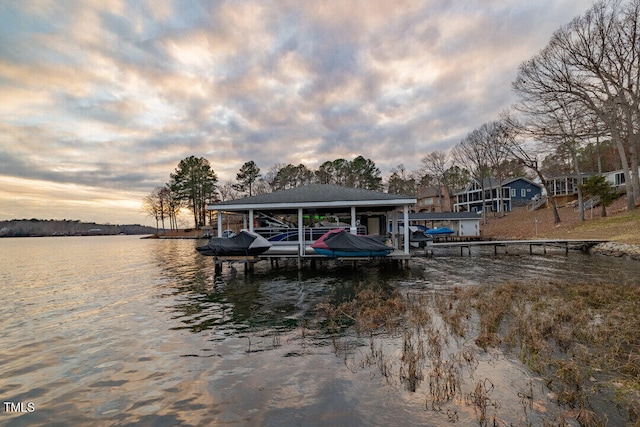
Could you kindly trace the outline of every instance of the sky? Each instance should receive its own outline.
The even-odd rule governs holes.
[[[233,181],[242,164],[253,159],[264,174],[275,165],[301,164],[315,170],[323,161],[360,156],[373,160],[385,178],[401,163],[409,172],[418,169],[424,156],[434,150],[448,150],[481,124],[496,119],[515,99],[511,86],[519,65],[544,48],[555,30],[590,9],[592,0],[448,0],[224,1],[12,0],[0,2],[0,220],[28,218],[71,219],[119,224],[154,224],[141,210],[141,199],[166,182],[181,160],[192,155],[208,159],[222,184]]]

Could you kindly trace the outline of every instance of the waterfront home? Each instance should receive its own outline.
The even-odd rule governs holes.
[[[621,190],[625,188],[626,182],[626,178],[622,169],[619,170],[607,172],[603,174],[605,177],[606,181],[610,183],[616,190]],[[633,175],[633,169],[629,172]],[[640,168],[639,166],[638,171],[640,175]]]
[[[417,197],[417,203],[414,210],[418,212],[450,212],[452,207],[451,202],[451,196],[444,186],[439,188],[437,187],[426,187],[422,186],[418,188]]]
[[[485,212],[509,212],[515,207],[525,205],[535,199],[539,198],[542,194],[543,186],[523,177],[507,179],[501,183],[496,178],[485,178],[481,184],[479,180],[472,179],[465,188],[454,193],[455,200],[454,209],[457,212],[482,212],[483,204]]]

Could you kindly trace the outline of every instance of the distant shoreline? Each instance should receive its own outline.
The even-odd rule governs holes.
[[[25,219],[15,220],[0,221],[0,237],[44,237],[77,236],[114,235],[140,235],[153,234],[157,233],[157,228],[136,224],[117,225],[115,224],[98,224],[94,222],[82,222],[78,220],[55,220]]]

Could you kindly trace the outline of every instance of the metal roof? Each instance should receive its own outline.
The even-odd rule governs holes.
[[[416,204],[417,200],[411,197],[391,194],[368,190],[351,188],[337,185],[323,184],[312,184],[281,191],[253,196],[240,199],[221,202],[209,205],[208,210],[219,210],[236,211],[252,209],[282,209],[311,208],[365,206],[384,206],[393,207]]]
[[[479,220],[481,217],[479,213],[473,212],[423,212],[419,213],[409,213],[409,220],[417,220],[419,221],[424,220],[429,221],[436,220],[434,221],[443,220]]]

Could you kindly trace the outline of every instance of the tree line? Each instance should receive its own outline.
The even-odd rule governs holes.
[[[313,183],[333,184],[378,191],[382,190],[383,182],[380,170],[372,160],[357,155],[353,160],[339,159],[324,162],[317,170],[313,170],[302,164],[274,165],[264,176],[256,163],[252,160],[243,164],[236,175],[236,181],[220,185],[216,174],[206,158],[191,156],[180,161],[174,172],[170,174],[170,181],[163,186],[157,187],[143,199],[143,211],[155,219],[158,227],[174,229],[178,228],[177,218],[180,210],[186,208],[192,212],[194,225],[196,228],[213,222],[207,207],[211,203],[289,189]]]
[[[552,195],[549,177],[572,174],[581,183],[581,172],[602,172],[621,169],[624,175],[628,209],[633,210],[640,199],[639,165],[640,123],[640,0],[603,0],[556,31],[545,48],[519,66],[517,76],[511,86],[518,101],[493,121],[483,124],[470,132],[450,150],[426,152],[417,171],[409,171],[400,163],[385,182],[373,161],[360,155],[352,160],[340,159],[323,162],[316,171],[302,164],[274,165],[264,175],[253,160],[242,164],[235,181],[219,185],[217,177],[206,159],[192,157],[182,160],[164,187],[158,187],[144,200],[145,210],[165,227],[165,218],[172,228],[177,227],[176,212],[183,207],[191,209],[196,227],[208,223],[206,205],[213,202],[292,188],[311,183],[328,183],[415,196],[420,186],[430,186],[446,194],[464,187],[471,177],[483,185],[491,176],[498,184],[509,178],[523,176],[539,180]],[[610,199],[612,190],[600,175],[578,187],[579,215],[584,220],[583,194],[600,195],[605,202]],[[551,197],[556,222],[560,221],[554,201]]]

